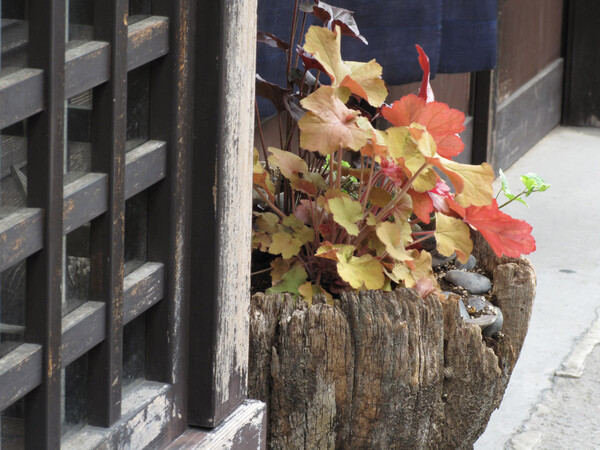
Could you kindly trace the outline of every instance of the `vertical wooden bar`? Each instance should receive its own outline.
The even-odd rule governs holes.
[[[197,11],[194,163],[190,305],[190,357],[188,422],[193,425],[215,427],[243,401],[246,395],[248,346],[248,327],[251,224],[251,176],[252,154],[256,17],[256,0],[223,0],[218,2],[199,2]]]
[[[109,42],[111,46],[111,67],[110,80],[94,89],[92,117],[92,171],[109,173],[108,208],[107,212],[92,222],[90,238],[91,268],[91,299],[106,302],[106,339],[89,353],[88,394],[88,420],[90,424],[108,427],[120,419],[121,411],[122,353],[123,264],[124,246],[124,174],[126,127],[127,77],[127,21],[128,7],[127,0],[94,0],[94,39]]]
[[[150,138],[167,142],[167,174],[164,180],[149,191],[148,260],[163,262],[165,266],[165,294],[161,302],[146,313],[146,378],[173,384],[174,400],[174,410],[171,433],[173,439],[184,431],[187,425],[187,388],[189,269],[190,192],[192,124],[193,108],[192,82],[193,58],[192,25],[195,1],[187,0],[153,0],[151,14],[169,17],[169,54],[151,63],[150,98]]]
[[[472,152],[471,160],[472,164],[480,164],[487,161],[491,161],[494,149],[495,142],[496,118],[498,91],[498,74],[496,69],[490,71],[476,72],[473,75],[472,82],[474,86],[473,90],[473,129]]]
[[[26,396],[26,429],[25,436],[26,448],[37,449],[58,449],[60,445],[61,421],[61,332],[62,233],[64,128],[65,0],[29,0],[27,4],[29,27],[28,53],[30,66],[44,70],[44,111],[28,119],[28,188],[27,201],[29,207],[44,208],[44,248],[27,259],[26,275],[26,341],[43,345],[42,384]]]

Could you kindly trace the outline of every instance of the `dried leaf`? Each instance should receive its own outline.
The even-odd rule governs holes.
[[[358,126],[357,119],[358,113],[346,107],[336,95],[332,87],[323,86],[300,102],[309,112],[297,123],[301,131],[300,138],[300,146],[310,151],[318,151],[323,155],[329,155],[340,148],[355,150],[361,150],[373,133]]]

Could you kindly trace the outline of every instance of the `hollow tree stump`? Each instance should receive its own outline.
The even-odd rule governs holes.
[[[502,301],[501,307],[505,318],[503,334],[493,338],[482,338],[479,326],[462,322],[458,308],[459,296],[453,295],[442,301],[435,294],[421,300],[413,290],[401,289],[387,293],[372,291],[346,294],[332,306],[316,301],[310,308],[302,301],[295,302],[290,296],[256,294],[251,298],[249,396],[267,402],[269,417],[269,446],[274,449],[425,448],[470,448],[485,428],[491,414],[499,405],[525,336],[535,293],[535,274],[529,262],[525,259],[496,261],[493,268],[495,298]]]

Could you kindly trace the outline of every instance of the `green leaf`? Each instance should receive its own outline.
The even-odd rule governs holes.
[[[522,203],[526,206],[528,207],[528,205],[522,198],[518,197],[517,197],[511,193],[509,188],[508,181],[505,175],[501,169],[499,169],[499,172],[502,184],[502,191],[505,196],[508,200],[516,200]]]
[[[521,180],[525,186],[527,190],[525,195],[528,196],[534,192],[542,192],[548,189],[551,185],[544,182],[541,176],[533,173],[528,173],[520,176]]]
[[[283,274],[281,281],[276,285],[266,290],[266,293],[280,293],[287,292],[292,293],[298,295],[299,293],[298,289],[302,284],[306,282],[308,276],[305,270],[302,266],[298,264],[293,266],[290,270]]]

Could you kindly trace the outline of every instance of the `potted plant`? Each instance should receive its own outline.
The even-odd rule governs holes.
[[[360,36],[351,12],[318,1],[302,6],[292,25],[303,30],[307,13],[322,19],[325,26],[309,26],[300,48],[264,32],[258,39],[287,53],[288,86],[277,86],[257,76],[257,94],[270,99],[277,109],[281,123],[280,148],[266,145],[258,117],[261,151],[255,150],[254,187],[257,198],[253,221],[253,249],[264,256],[255,258],[254,273],[271,276],[267,295],[257,294],[252,299],[249,394],[270,403],[270,445],[274,448],[403,448],[459,447],[471,445],[483,430],[492,411],[498,406],[525,335],[535,291],[535,274],[529,262],[519,257],[536,249],[529,225],[500,211],[492,189],[494,174],[490,164],[468,165],[451,160],[465,148],[458,135],[464,128],[464,114],[434,100],[429,80],[429,62],[424,50],[416,46],[424,76],[419,92],[386,105],[387,90],[378,62],[344,61],[341,56],[341,35]],[[476,253],[480,269],[493,279],[493,289],[485,295],[502,311],[503,331],[486,338],[469,313],[461,312],[461,295],[440,293],[444,275],[432,266],[432,255],[465,264]],[[543,189],[538,183],[530,191]],[[453,290],[462,294],[462,285]]]

